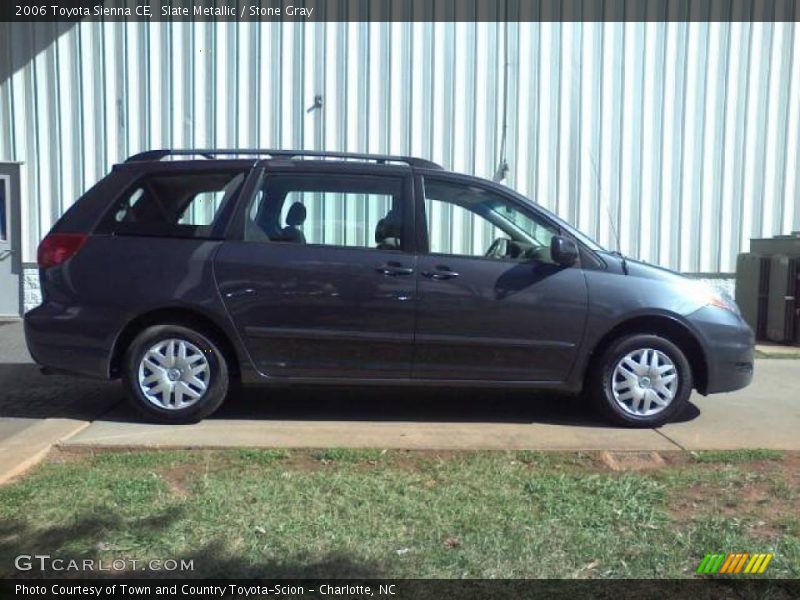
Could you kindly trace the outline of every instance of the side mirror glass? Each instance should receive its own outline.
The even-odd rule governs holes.
[[[557,264],[567,267],[574,265],[578,259],[579,253],[577,245],[573,240],[558,235],[551,238],[551,256],[553,261]]]

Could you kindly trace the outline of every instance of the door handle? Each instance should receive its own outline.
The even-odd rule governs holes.
[[[390,276],[394,277],[399,276],[405,276],[413,274],[414,268],[404,267],[398,262],[392,261],[376,268],[376,271],[386,276]]]
[[[225,298],[231,299],[237,297],[256,293],[256,290],[249,288],[240,289],[229,292],[225,294]]]
[[[428,278],[439,281],[446,280],[458,277],[459,273],[451,270],[447,267],[441,266],[437,266],[435,271],[426,271],[422,272],[422,275]]]

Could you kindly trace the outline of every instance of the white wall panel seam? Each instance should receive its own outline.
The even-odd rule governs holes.
[[[687,200],[683,195],[685,174],[684,169],[685,121],[686,116],[688,71],[687,66],[689,54],[687,48],[689,38],[688,34],[689,24],[678,24],[679,39],[685,40],[684,44],[678,43],[680,71],[680,103],[681,110],[675,121],[677,138],[681,141],[674,145],[676,152],[676,162],[677,175],[673,189],[677,191],[676,201],[672,203],[672,213],[670,222],[672,234],[670,259],[669,264],[679,269],[681,265],[681,248],[683,240],[682,231],[682,217],[685,204]]]
[[[800,36],[794,27],[792,33],[792,56],[790,72],[790,92],[789,103],[790,111],[787,124],[788,132],[786,155],[787,167],[790,171],[786,177],[786,186],[783,193],[786,207],[782,228],[783,232],[790,229],[800,230],[800,55]]]

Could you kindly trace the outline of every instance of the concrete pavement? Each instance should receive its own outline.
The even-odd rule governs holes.
[[[701,411],[697,418],[670,424],[661,428],[661,432],[677,444],[686,449],[713,449],[768,448],[782,450],[800,450],[800,360],[784,359],[765,359],[756,361],[754,382],[748,388],[734,393],[704,397],[694,394],[692,400]]]
[[[544,394],[460,391],[384,390],[252,390],[225,405],[216,415],[198,424],[187,426],[170,426],[135,423],[135,416],[123,403],[63,444],[71,446],[176,448],[195,447],[326,447],[335,446],[416,449],[506,449],[647,451],[758,448],[800,450],[800,361],[774,359],[758,361],[754,384],[740,392],[704,397],[694,393],[690,407],[680,420],[656,430],[609,427],[585,409],[580,399]]]
[[[800,358],[800,345],[787,346],[769,342],[763,342],[756,345],[756,355],[763,358]]]
[[[656,450],[674,450],[679,449],[666,438],[651,430],[626,431],[623,435],[610,435],[610,430],[573,425],[497,423],[471,423],[449,422],[435,423],[406,421],[394,422],[358,422],[337,420],[317,422],[295,420],[285,421],[266,421],[211,419],[186,427],[132,425],[108,422],[97,423],[64,442],[64,446],[78,446],[120,448],[264,447],[310,448],[333,447],[458,450],[486,449],[610,450],[621,451]]]
[[[539,393],[454,390],[350,389],[317,388],[295,389],[252,389],[229,401],[215,416],[191,427],[143,424],[122,400],[120,384],[40,374],[25,350],[20,323],[0,326],[0,482],[22,471],[55,444],[74,447],[153,448],[222,447],[329,447],[338,446],[425,449],[509,449],[645,451],[756,448],[800,450],[800,361],[783,359],[757,360],[755,383],[743,391],[704,398],[696,394],[681,421],[656,430],[638,430],[609,427],[587,412],[579,399]]]
[[[29,355],[24,342],[21,322],[0,324],[0,484],[19,474],[42,458],[52,446],[80,431],[121,399],[121,393],[117,385],[63,376],[46,377],[40,374]]]

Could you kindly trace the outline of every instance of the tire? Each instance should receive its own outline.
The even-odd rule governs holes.
[[[634,334],[615,339],[602,354],[587,378],[587,392],[595,407],[605,418],[615,424],[633,427],[657,427],[673,420],[685,410],[693,387],[692,371],[686,356],[677,345],[662,337],[651,334]]]
[[[149,327],[137,336],[128,348],[123,361],[122,380],[129,400],[139,413],[149,420],[164,423],[175,424],[194,423],[208,416],[218,409],[228,394],[230,386],[228,364],[218,345],[206,334],[182,325],[163,324]]]

